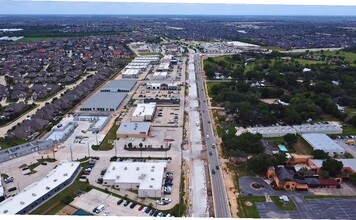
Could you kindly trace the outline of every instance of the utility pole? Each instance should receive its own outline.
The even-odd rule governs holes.
[[[70,145],[70,149],[71,161],[73,161],[73,154],[72,149],[72,145]]]
[[[116,140],[114,140],[114,145],[115,151],[115,155],[117,158],[117,149],[116,146],[117,148],[116,144]]]
[[[88,156],[90,159],[90,154],[89,141],[87,143],[88,152]]]

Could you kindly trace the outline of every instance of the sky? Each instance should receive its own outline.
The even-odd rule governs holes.
[[[93,15],[97,14],[130,15],[225,15],[307,15],[328,16],[326,15],[339,16],[356,16],[356,0],[340,0],[336,1],[324,0],[325,1],[316,0],[224,0],[133,0],[129,2],[122,0],[0,0],[0,14],[67,14],[89,14]],[[199,4],[195,2],[205,2]]]

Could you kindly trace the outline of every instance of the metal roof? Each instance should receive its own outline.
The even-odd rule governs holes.
[[[80,109],[89,108],[93,109],[94,108],[103,108],[114,109],[116,110],[125,98],[127,95],[127,93],[119,92],[115,93],[109,92],[99,92],[94,95],[82,105]]]
[[[81,163],[75,162],[62,161],[57,167],[49,172],[44,178],[37,182],[35,182],[28,186],[22,191],[15,196],[7,199],[0,203],[0,215],[5,214],[16,214],[29,205],[48,193],[50,191],[69,179],[77,169]],[[39,201],[40,204],[43,201]]]
[[[120,80],[112,80],[105,84],[101,89],[101,91],[104,90],[110,90],[115,92],[126,91],[131,91],[131,90],[135,85],[137,81],[135,80],[126,80],[122,79]]]
[[[308,134],[303,134],[301,135],[303,139],[305,139],[313,148],[315,150],[317,149],[322,150],[328,153],[334,152],[338,153],[341,152],[345,152],[345,150],[339,145],[329,137],[325,134],[315,133],[306,133]]]
[[[151,124],[151,122],[122,122],[120,126],[117,131],[117,133],[140,133],[145,132],[145,133],[149,131]]]

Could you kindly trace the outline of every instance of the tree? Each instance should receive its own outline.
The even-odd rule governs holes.
[[[130,141],[128,144],[128,148],[132,148],[133,146],[133,145]]]
[[[318,149],[316,151],[315,149],[312,153],[314,159],[325,159],[329,158],[328,152],[327,154],[325,151]]]
[[[356,127],[356,116],[353,116],[350,121],[351,125],[354,127]]]
[[[354,173],[350,175],[350,182],[355,185],[356,185],[356,173]]]
[[[321,169],[321,170],[328,171],[329,175],[332,176],[336,176],[340,174],[343,167],[343,163],[340,161],[334,159],[328,158],[323,162]]]
[[[297,135],[293,134],[285,134],[287,135],[283,136],[284,141],[286,141],[288,145],[291,145],[292,146],[297,143]]]
[[[141,143],[139,143],[139,147],[142,148],[143,146],[143,144]]]
[[[329,172],[324,170],[320,170],[319,175],[321,178],[326,178],[324,179],[329,178]]]
[[[277,158],[269,154],[262,153],[248,160],[248,165],[253,172],[257,174],[264,174],[268,168],[272,166],[275,167],[280,164]]]

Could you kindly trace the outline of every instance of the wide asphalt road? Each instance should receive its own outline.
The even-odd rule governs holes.
[[[197,79],[197,87],[201,109],[202,124],[205,136],[205,141],[207,149],[209,156],[208,160],[212,186],[214,205],[215,213],[215,217],[222,218],[226,218],[231,217],[229,206],[224,183],[223,178],[222,172],[220,168],[220,161],[218,155],[217,149],[213,146],[216,142],[213,131],[212,126],[210,122],[211,121],[209,113],[208,108],[206,97],[204,90],[204,86],[202,74],[201,63],[201,59],[198,54],[194,54],[194,58],[195,68]]]

